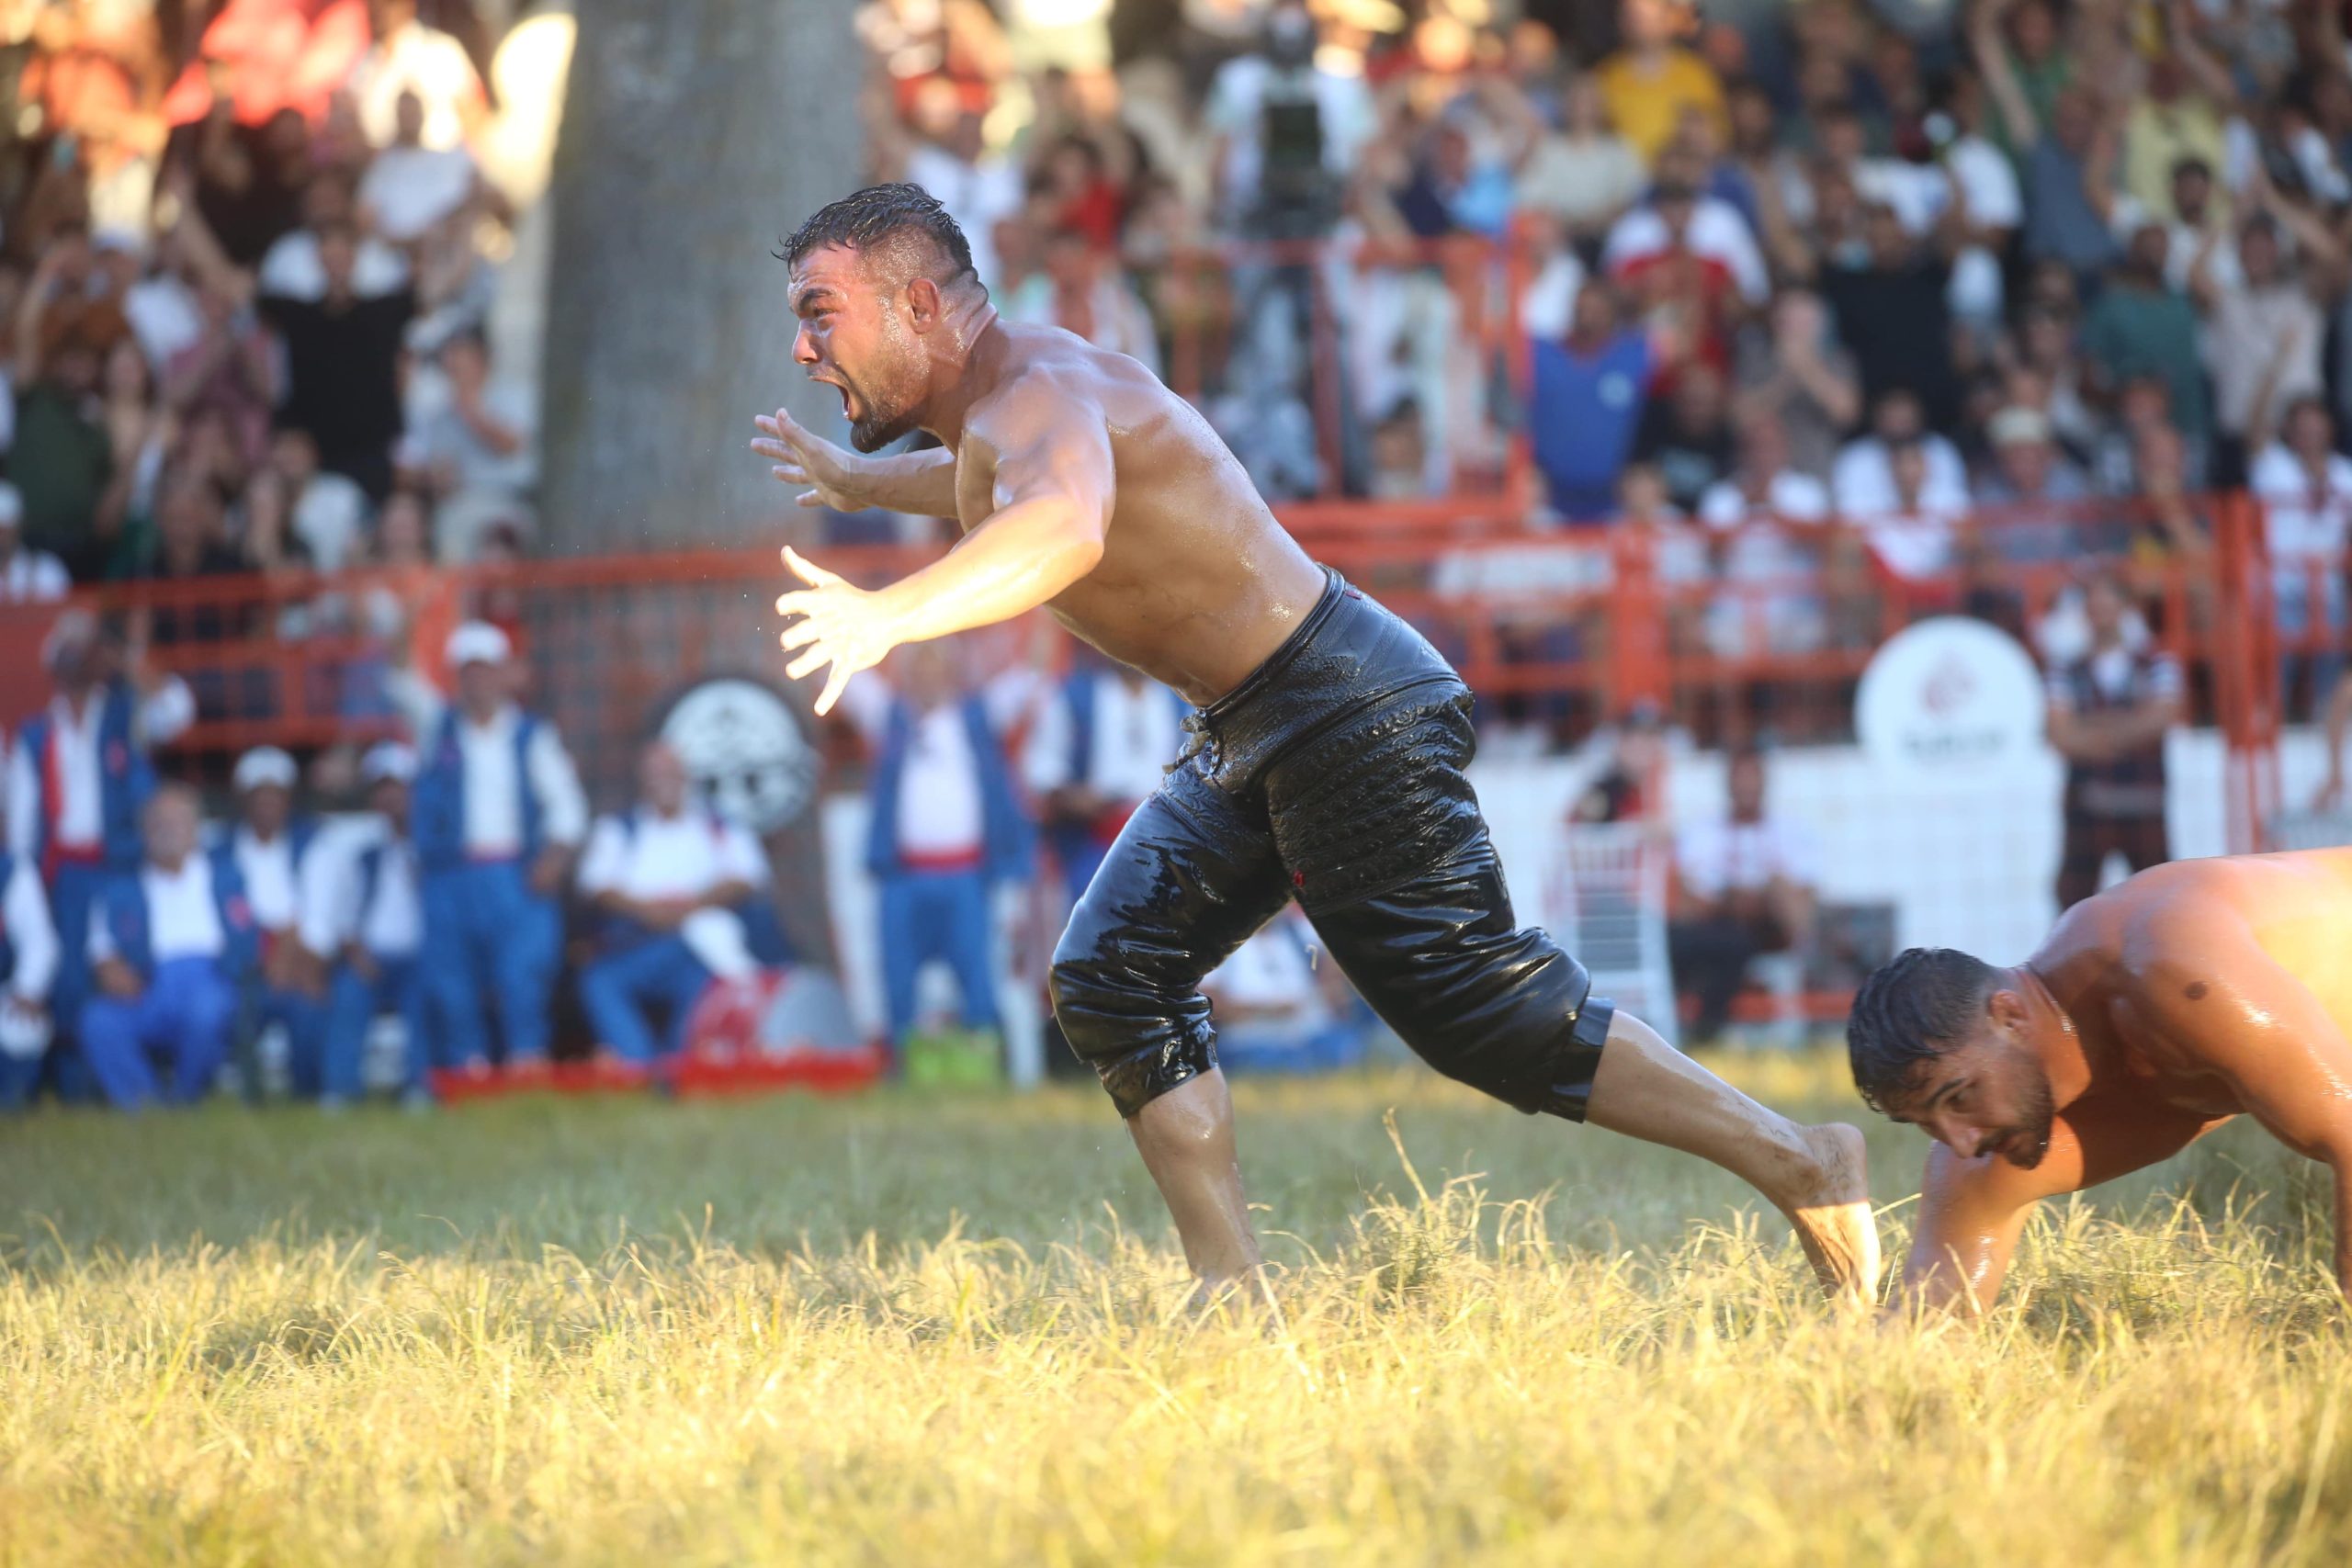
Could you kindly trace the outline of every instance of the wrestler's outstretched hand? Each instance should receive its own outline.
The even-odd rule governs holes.
[[[780,635],[784,650],[806,649],[786,668],[788,678],[797,680],[830,663],[831,667],[813,710],[821,717],[832,709],[852,674],[877,664],[899,640],[882,595],[861,588],[800,557],[788,546],[781,553],[786,567],[809,586],[780,596],[775,604],[778,614],[801,617]]]
[[[754,423],[765,435],[750,443],[752,452],[774,460],[773,475],[783,483],[811,486],[797,497],[799,506],[825,507],[842,512],[855,512],[870,504],[858,491],[861,460],[854,454],[804,429],[781,407],[772,415],[756,416]]]

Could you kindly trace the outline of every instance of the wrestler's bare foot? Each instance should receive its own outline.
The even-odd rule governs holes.
[[[1815,1170],[1797,1188],[1774,1197],[1833,1303],[1865,1308],[1874,1305],[1882,1261],[1879,1237],[1868,1192],[1864,1135],[1858,1128],[1841,1122],[1800,1128],[1804,1145],[1815,1158]]]

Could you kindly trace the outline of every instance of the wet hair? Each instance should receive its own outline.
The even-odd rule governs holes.
[[[869,186],[823,207],[808,218],[785,243],[777,257],[791,265],[820,249],[836,246],[868,254],[908,241],[927,243],[948,265],[944,273],[930,272],[935,282],[944,284],[966,278],[978,282],[967,240],[955,220],[934,197],[913,184],[897,183]]]
[[[1972,955],[1951,949],[1911,948],[1874,972],[1859,990],[1851,1008],[1847,1032],[1850,1066],[1856,1088],[1866,1103],[1882,1113],[1911,1087],[1924,1066],[1972,1033],[2000,976],[1997,970]]]

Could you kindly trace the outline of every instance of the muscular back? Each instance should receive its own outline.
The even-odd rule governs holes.
[[[1099,564],[1047,606],[1067,626],[1113,658],[1132,665],[1204,705],[1228,692],[1276,649],[1313,605],[1324,587],[1321,571],[1274,519],[1244,470],[1205,420],[1132,358],[1099,350],[1059,328],[999,324],[969,373],[983,389],[970,405],[957,453],[956,486],[959,522],[968,533],[1004,503],[997,479],[1001,457],[1030,448],[1068,422],[1090,422],[1106,431],[1115,481]]]

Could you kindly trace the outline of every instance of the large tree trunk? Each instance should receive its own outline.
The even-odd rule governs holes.
[[[550,192],[555,216],[544,390],[544,536],[548,548],[566,553],[741,542],[770,534],[792,500],[746,450],[753,415],[784,403],[822,430],[839,423],[837,400],[807,384],[788,361],[793,323],[774,248],[812,209],[853,188],[864,160],[855,113],[863,49],[852,31],[853,0],[576,0],[579,31]]]

